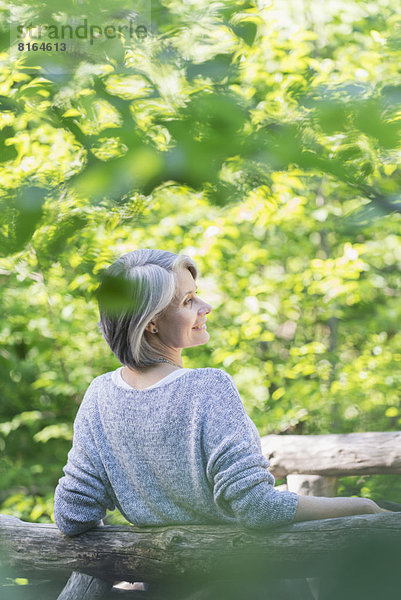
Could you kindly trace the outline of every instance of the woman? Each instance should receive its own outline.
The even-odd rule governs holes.
[[[189,257],[159,250],[142,249],[124,254],[108,268],[106,281],[116,281],[125,299],[119,310],[105,305],[106,294],[99,293],[100,327],[106,341],[123,366],[115,371],[96,377],[89,386],[75,419],[73,446],[55,493],[54,521],[63,533],[70,536],[81,533],[101,523],[107,509],[118,508],[126,519],[137,526],[152,526],[183,523],[236,523],[255,529],[296,521],[378,512],[382,510],[370,499],[306,497],[274,489],[274,479],[268,469],[269,464],[262,453],[258,430],[245,411],[233,379],[222,370],[213,368],[184,369],[181,354],[183,349],[204,344],[209,340],[206,323],[212,307],[196,295],[197,268]]]

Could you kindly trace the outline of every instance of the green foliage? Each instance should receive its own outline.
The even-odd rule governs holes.
[[[200,269],[199,293],[215,307],[209,319],[211,338],[207,345],[184,351],[186,367],[214,366],[232,373],[247,409],[262,433],[314,433],[399,430],[401,425],[399,299],[401,289],[400,144],[399,9],[395,0],[337,2],[323,11],[318,1],[299,3],[288,0],[265,5],[244,1],[192,2],[190,7],[173,0],[151,3],[152,34],[143,40],[122,38],[93,54],[85,49],[79,59],[59,56],[60,74],[51,73],[49,58],[39,53],[10,60],[10,49],[2,45],[0,84],[0,306],[0,377],[3,385],[0,413],[0,510],[31,520],[51,520],[51,497],[71,443],[73,416],[92,377],[119,366],[97,331],[96,291],[102,272],[118,254],[140,247],[159,248],[193,255]],[[371,477],[342,482],[342,493],[359,493],[401,501],[401,492],[392,479]],[[29,8],[32,19],[51,19],[60,5],[33,2]],[[117,290],[123,302],[124,282],[114,280],[103,288],[105,303],[113,307]],[[97,18],[106,18],[108,7],[100,3]],[[83,9],[74,2],[63,13]]]

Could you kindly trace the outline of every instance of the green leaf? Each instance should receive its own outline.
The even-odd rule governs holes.
[[[257,32],[257,24],[251,21],[241,20],[243,21],[239,22],[232,26],[233,30],[236,35],[244,40],[248,46],[252,46],[255,40]]]

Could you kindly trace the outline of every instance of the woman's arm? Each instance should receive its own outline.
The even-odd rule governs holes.
[[[298,500],[297,494],[289,491],[279,491],[274,488],[275,479],[268,469],[269,463],[263,454],[258,433],[248,417],[234,382],[230,376],[223,371],[215,369],[207,369],[208,380],[204,384],[205,393],[202,404],[203,413],[202,430],[202,446],[206,469],[206,476],[212,492],[214,502],[219,511],[230,518],[234,517],[242,526],[254,529],[259,529],[293,521]]]
[[[60,479],[55,491],[54,504],[54,519],[57,526],[65,535],[72,536],[82,533],[102,523],[102,519],[106,514],[107,508],[113,510],[114,506],[96,469],[87,456],[83,446],[76,441],[69,453],[67,465],[63,468],[65,476]]]
[[[304,496],[298,496],[298,503],[294,519],[294,521],[302,521],[331,518],[363,514],[370,514],[384,512],[388,512],[381,508],[373,501],[367,498],[349,497],[336,497],[332,498],[326,497]]]
[[[105,484],[106,478],[103,465],[88,423],[85,417],[85,406],[82,402],[74,423],[74,431],[73,444],[68,456],[67,463],[63,470],[65,475],[61,477],[55,490],[54,505],[54,519],[57,526],[65,535],[72,536],[82,533],[100,524],[106,513],[107,509],[113,510],[115,508],[113,500]]]
[[[301,496],[289,491],[278,491],[274,486],[275,481],[268,469],[269,463],[263,454],[261,446],[256,440],[237,389],[231,377],[223,371],[213,369],[213,391],[210,395],[211,401],[207,404],[208,395],[204,402],[205,418],[203,424],[203,448],[207,460],[206,474],[213,491],[214,502],[223,513],[233,516],[245,527],[257,529],[289,522],[331,518],[384,511],[371,500],[364,498],[336,498]]]

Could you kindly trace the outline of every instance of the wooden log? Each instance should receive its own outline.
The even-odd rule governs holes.
[[[271,463],[271,472],[278,478],[295,473],[302,473],[338,477],[351,475],[374,474],[401,474],[401,432],[376,432],[341,434],[313,435],[270,435],[261,437],[263,453]]]
[[[112,588],[112,582],[103,580],[99,578],[76,572],[73,572],[59,596],[57,600],[102,600],[107,592]]]
[[[301,495],[327,497],[332,497],[336,496],[338,483],[337,477],[325,477],[317,475],[297,474],[292,474],[287,476],[287,489]]]
[[[285,578],[318,576],[323,563],[329,561],[333,552],[344,552],[350,543],[364,545],[373,534],[378,534],[388,543],[399,542],[401,535],[401,513],[381,513],[290,524],[271,529],[257,531],[228,525],[178,525],[154,528],[139,528],[131,526],[111,526],[99,527],[73,538],[64,537],[54,525],[27,523],[0,514],[0,543],[2,548],[1,559],[6,566],[18,568],[19,576],[29,577],[29,572],[44,573],[50,571],[67,574],[77,571],[112,581],[121,580],[154,582],[178,578],[203,581],[213,578],[248,576],[252,573],[261,571]]]

